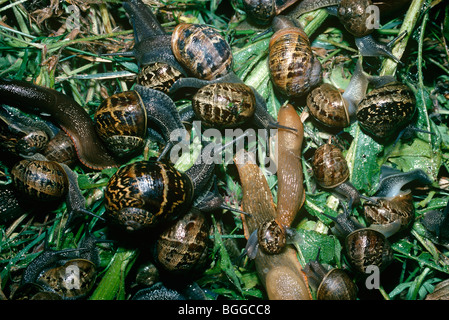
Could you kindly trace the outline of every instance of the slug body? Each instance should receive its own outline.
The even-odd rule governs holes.
[[[321,81],[321,64],[312,52],[309,39],[302,29],[298,27],[286,17],[280,16],[276,16],[273,20],[273,28],[275,32],[272,36],[269,45],[269,67],[271,79],[278,90],[285,95],[289,97],[295,97],[303,95],[316,85]]]
[[[276,220],[283,226],[290,227],[293,221],[305,200],[305,191],[303,185],[302,154],[301,156],[304,129],[300,118],[293,106],[289,104],[280,108],[278,115],[278,121],[280,125],[291,128],[295,130],[281,129],[278,130],[278,158],[279,160],[277,172],[278,182],[278,191],[277,216]]]
[[[178,79],[186,75],[185,71],[175,58],[171,48],[171,36],[167,34],[154,15],[149,7],[139,0],[132,0],[122,3],[129,16],[134,28],[134,35],[135,39],[134,54],[138,62],[140,71],[137,77],[137,83],[150,88],[167,92],[171,85]]]
[[[257,250],[255,258],[256,269],[260,280],[266,289],[268,298],[272,300],[310,300],[311,296],[308,288],[307,281],[302,271],[294,249],[290,247],[286,247],[283,251],[278,254],[273,255],[267,254],[262,250]],[[243,217],[247,237],[263,224],[276,218],[276,210],[272,198],[271,191],[265,178],[252,155],[242,150],[237,153],[234,160],[238,169],[243,192],[242,207],[244,211],[250,213],[251,217]]]
[[[117,160],[110,154],[102,143],[95,131],[94,125],[92,120],[83,108],[71,98],[61,93],[51,89],[39,86],[23,81],[0,79],[0,94],[3,98],[2,102],[9,105],[34,113],[41,116],[48,116],[60,126],[68,135],[71,138],[76,149],[77,155],[81,163],[90,168],[96,170],[100,170],[105,168],[118,166]]]

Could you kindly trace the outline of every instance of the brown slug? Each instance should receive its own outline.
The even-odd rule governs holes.
[[[256,268],[259,278],[266,289],[267,295],[270,300],[311,300],[311,295],[307,284],[307,280],[302,271],[301,266],[297,258],[295,249],[291,247],[286,247],[283,251],[278,254],[272,255],[267,254],[261,250],[257,250],[255,261]],[[276,216],[276,210],[273,201],[271,191],[263,174],[255,161],[253,154],[248,153],[241,149],[236,155],[234,159],[238,170],[243,193],[242,206],[243,210],[251,214],[250,217],[242,216],[243,222],[246,229],[246,236],[253,233],[261,225],[265,222],[273,220]]]
[[[74,100],[70,97],[55,90],[24,81],[4,79],[0,79],[0,94],[2,97],[2,103],[34,113],[40,116],[48,116],[53,120],[69,135],[75,146],[78,157],[82,164],[91,169],[98,170],[110,167],[117,167],[118,163],[112,154],[110,154],[100,140],[95,130],[92,120],[84,109]]]

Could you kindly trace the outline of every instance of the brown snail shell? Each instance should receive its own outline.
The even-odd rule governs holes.
[[[183,73],[176,68],[169,64],[162,62],[155,62],[155,63],[147,65],[142,66],[137,76],[137,83],[143,86],[147,87],[167,93],[175,81],[183,77]]]
[[[253,92],[251,88],[244,84],[236,83],[213,83],[200,88],[192,99],[193,109],[196,115],[209,126],[214,127],[231,127],[240,125],[246,122],[253,117],[256,105],[256,100]]]
[[[95,128],[99,136],[105,143],[109,149],[119,156],[127,155],[143,147],[147,130],[147,116],[146,109],[143,105],[142,99],[136,91],[127,91],[112,95],[103,101],[95,113]]]
[[[63,163],[69,166],[73,165],[78,159],[76,153],[75,146],[69,136],[61,129],[48,143],[43,151],[43,155],[50,161],[56,161],[60,163]]]
[[[155,258],[159,265],[166,270],[177,274],[190,272],[198,269],[202,267],[207,259],[207,252],[209,241],[210,225],[205,215],[199,210],[193,207],[189,212],[180,218],[162,232],[156,241]]]
[[[345,182],[349,177],[349,169],[346,160],[338,147],[332,144],[327,143],[316,149],[313,159],[312,166],[314,175],[318,184],[325,188],[333,188]]]
[[[67,176],[64,170],[59,163],[52,161],[31,160],[25,159],[15,164],[11,171],[13,182],[17,189],[24,194],[36,200],[49,201],[59,200],[67,193],[69,184]]]
[[[306,264],[304,271],[307,275],[309,284],[316,292],[316,300],[355,300],[357,296],[357,287],[353,281],[343,269],[334,268],[328,271],[325,267],[316,260]]]
[[[393,259],[393,251],[389,241],[381,232],[368,228],[363,228],[354,231],[347,236],[345,240],[345,247],[348,258],[351,263],[356,270],[362,273],[365,273],[368,266],[377,266],[381,271],[385,269]]]
[[[242,2],[244,10],[247,14],[250,19],[258,24],[266,24],[270,22],[274,16],[280,14],[284,10],[298,1],[299,0],[243,0]]]
[[[275,220],[271,220],[264,223],[260,226],[257,232],[258,238],[259,247],[263,249],[265,253],[272,254],[276,254],[282,251],[285,246],[286,242],[286,233],[283,227]]]
[[[414,115],[416,110],[416,100],[413,91],[406,85],[399,83],[393,83],[371,90],[359,104],[356,115],[360,126],[376,139],[387,139],[405,127],[410,122]]]
[[[407,228],[414,219],[415,211],[413,203],[413,199],[411,191],[409,191],[390,198],[377,198],[377,203],[365,202],[364,205],[364,214],[370,224],[387,224],[399,220],[401,224],[401,229]]]
[[[105,192],[105,205],[108,215],[112,221],[125,227],[128,231],[132,231],[151,228],[161,223],[173,220],[185,211],[191,203],[193,194],[193,187],[190,178],[185,174],[175,169],[171,164],[155,161],[138,161],[121,168],[112,176],[107,185]]]
[[[295,97],[303,95],[316,85],[321,79],[321,64],[316,58],[310,46],[310,42],[308,37],[302,29],[295,26],[285,17],[277,16],[273,21],[276,30],[278,24],[280,29],[275,32],[272,36],[269,45],[269,69],[272,82],[281,93],[289,97]],[[287,19],[287,22],[282,21]]]
[[[232,54],[232,50],[227,42],[217,29],[206,25],[181,23],[177,25],[174,30],[172,36],[172,50],[177,60],[194,76],[201,79],[210,80],[218,78],[231,72],[233,59]]]
[[[317,121],[329,127],[341,127],[341,128],[349,126],[350,122],[350,116],[348,110],[348,103],[342,96],[341,92],[335,87],[327,83],[323,83],[323,84],[315,88],[308,94],[307,101],[307,106],[310,113]]]
[[[96,277],[96,267],[94,263],[85,259],[73,259],[64,263],[63,265],[48,269],[42,272],[35,283],[42,285],[46,289],[59,295],[65,299],[77,299],[86,295],[93,287]]]
[[[352,0],[341,0],[338,6],[337,10],[337,14],[340,21],[347,30],[356,37],[362,37],[367,35],[373,32],[375,28],[369,28],[368,23],[371,13],[367,8],[372,5],[372,0],[360,0],[356,1]]]

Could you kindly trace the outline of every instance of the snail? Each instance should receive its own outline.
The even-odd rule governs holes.
[[[54,135],[52,129],[43,121],[22,115],[17,109],[5,106],[0,107],[0,147],[7,152],[12,155],[18,156],[23,155],[32,155],[45,149],[50,140]]]
[[[277,15],[297,2],[299,0],[242,0],[243,9],[247,14],[250,19],[257,24],[263,25],[267,24]]]
[[[321,64],[312,51],[308,37],[303,30],[287,17],[278,15],[273,20],[273,29],[275,32],[271,37],[269,45],[269,56],[268,60],[271,80],[275,86],[280,92],[288,97],[297,97],[302,95],[318,84],[321,80]]]
[[[331,270],[327,270],[323,265],[318,262],[318,259],[309,261],[303,269],[307,276],[309,285],[312,287],[316,294],[316,300],[356,300],[358,290],[356,285],[344,270],[337,268],[332,268]]]
[[[101,218],[88,211],[85,207],[85,199],[78,186],[77,177],[75,173],[66,165],[54,161],[50,161],[42,159],[24,159],[15,164],[11,170],[11,174],[14,187],[29,200],[54,203],[62,198],[66,200],[68,215],[68,220],[65,224],[67,229],[79,215],[86,214]]]
[[[188,212],[162,231],[157,237],[154,250],[155,260],[160,267],[171,274],[184,275],[191,273],[198,272],[204,266],[207,259],[208,248],[210,240],[209,238],[210,232],[210,224],[205,214],[195,207],[191,207]]]
[[[43,87],[24,81],[0,79],[0,94],[3,98],[2,102],[11,106],[38,114],[40,117],[49,116],[54,121],[66,132],[73,142],[80,162],[87,167],[96,170],[100,170],[105,168],[118,166],[118,161],[110,154],[101,141],[96,133],[92,120],[84,109],[70,97],[52,89]]]
[[[373,4],[371,0],[364,0],[360,1],[354,0],[304,0],[295,7],[292,16],[298,17],[308,12],[327,7],[329,13],[337,16],[348,32],[355,36],[355,41],[359,51],[362,56],[386,56],[399,63],[398,58],[391,53],[392,46],[406,35],[405,33],[401,34],[386,45],[376,42],[372,36],[372,33],[375,29],[373,10]]]
[[[233,72],[232,68],[233,60],[232,51],[230,46],[217,30],[209,26],[196,24],[179,24],[175,29],[172,36],[172,49],[174,54],[192,77],[187,77],[179,79],[173,84],[169,91],[169,95],[173,96],[181,90],[185,88],[190,88],[199,89],[207,85],[215,83],[223,83],[227,84],[232,83],[244,84],[242,80]],[[267,110],[266,101],[253,87],[249,86],[255,96],[256,102],[253,120],[254,124],[260,128],[280,128],[275,120]]]
[[[369,83],[376,83],[378,86],[395,81],[394,77],[388,76],[373,76],[364,72],[361,57],[357,61],[356,66],[352,75],[350,81],[343,94],[334,86],[328,83],[324,83],[310,91],[307,96],[307,107],[310,115],[318,122],[329,128],[343,128],[348,126],[355,120],[357,108],[361,100],[365,97]]]
[[[135,90],[122,92],[114,94],[105,99],[98,108],[94,116],[96,132],[106,145],[112,152],[120,157],[133,155],[144,147],[146,138],[149,134],[149,128],[151,127],[161,134],[162,138],[166,145],[160,156],[162,158],[172,145],[180,141],[171,137],[174,133],[178,138],[186,135],[186,130],[181,120],[180,116],[172,99],[164,93],[160,91],[138,85],[135,85]]]
[[[428,185],[432,182],[425,172],[420,169],[416,169],[408,172],[403,172],[383,165],[381,168],[380,180],[378,189],[372,198],[376,202],[368,202],[364,203],[364,214],[368,222],[374,224],[387,224],[399,220],[401,224],[401,230],[405,229],[413,222],[415,215],[415,210],[411,190],[402,190],[405,186],[409,186],[413,184]]]
[[[226,128],[239,126],[253,118],[256,106],[256,99],[254,94],[250,87],[242,83],[212,83],[199,89],[193,97],[192,102],[193,111],[199,119],[209,127],[222,128]]]
[[[175,58],[171,48],[171,36],[167,34],[150,9],[141,0],[131,0],[123,3],[123,6],[130,17],[134,29],[135,45],[133,50],[133,54],[136,58],[140,69],[137,78],[137,83],[143,86],[162,91],[166,94],[172,84],[178,79],[186,75],[185,71]]]
[[[21,285],[15,295],[20,297],[23,291],[28,289],[31,286],[37,288],[39,292],[49,292],[57,295],[63,299],[79,299],[85,297],[93,287],[96,277],[98,265],[99,261],[95,261],[98,255],[95,245],[99,240],[95,238],[92,234],[87,234],[76,249],[71,249],[55,250],[48,248],[48,244],[46,241],[44,251],[28,264],[22,276]]]
[[[317,183],[323,188],[327,190],[330,190],[338,196],[345,198],[348,202],[348,209],[351,210],[353,206],[360,204],[360,198],[364,198],[367,200],[372,200],[360,194],[358,190],[353,186],[349,180],[349,168],[340,148],[330,143],[327,143],[320,146],[315,152],[312,161],[312,165],[313,173]]]
[[[267,295],[270,300],[311,300],[311,295],[307,284],[307,280],[303,273],[295,251],[292,247],[286,246],[284,250],[277,254],[267,254],[262,250],[257,250],[254,259],[257,273],[259,278],[266,290]],[[275,219],[276,215],[276,210],[273,201],[271,191],[265,178],[255,160],[254,155],[244,150],[239,150],[234,159],[236,165],[238,170],[243,193],[242,204],[242,209],[252,215],[250,216],[242,216],[245,233],[247,238],[265,222]]]
[[[411,121],[416,111],[416,99],[414,93],[407,85],[395,82],[374,89],[367,94],[360,102],[357,108],[356,115],[358,121],[362,129],[375,139],[384,141],[390,139],[405,128]]]
[[[335,222],[335,226],[331,229],[333,233],[342,239],[347,258],[356,271],[361,273],[365,273],[368,266],[377,266],[381,272],[393,261],[393,252],[388,237],[398,232],[401,226],[398,220],[388,224],[382,225],[372,225],[365,227],[359,223],[354,219],[350,218],[346,207],[344,207],[345,212],[335,218],[327,215],[325,215]]]
[[[42,152],[43,156],[50,161],[56,161],[64,164],[68,166],[71,166],[75,164],[77,160],[76,150],[74,144],[70,138],[63,130],[59,130],[56,134],[48,143]]]
[[[122,167],[109,179],[105,192],[105,204],[107,215],[111,223],[118,225],[130,232],[141,230],[148,230],[162,224],[166,224],[176,219],[189,210],[194,201],[205,199],[211,184],[215,163],[210,161],[198,161],[185,172],[178,171],[171,162],[151,159],[134,162]],[[211,201],[216,208],[223,206],[222,201]],[[211,151],[210,146],[205,146],[202,156]],[[212,149],[213,153],[219,151]],[[228,144],[221,146],[226,148]]]
[[[290,103],[281,107],[278,114],[278,121],[281,125],[295,129],[295,131],[284,129],[278,129],[277,145],[279,162],[277,170],[278,184],[278,200],[275,219],[266,222],[261,225],[257,232],[258,245],[268,254],[273,254],[281,252],[287,243],[287,238],[291,236],[291,232],[290,228],[292,223],[303,204],[305,200],[305,191],[303,187],[303,173],[302,169],[301,156],[303,136],[304,129],[299,115]],[[251,242],[256,240],[249,239],[248,246],[252,246]],[[257,235],[254,233],[253,238]],[[250,250],[254,252],[254,248]]]

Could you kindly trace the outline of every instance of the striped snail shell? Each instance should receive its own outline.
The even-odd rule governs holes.
[[[232,60],[233,62],[232,50],[227,42],[217,29],[206,25],[198,24],[191,24],[183,23],[177,25],[173,31],[171,43],[173,53],[178,61],[194,76],[201,79],[210,80],[218,78],[232,71]]]
[[[127,91],[112,95],[103,101],[95,113],[95,128],[99,136],[105,143],[108,148],[116,154],[121,157],[132,153],[143,148],[147,131],[147,113],[140,96],[136,91]]]
[[[203,87],[193,96],[192,103],[195,114],[207,125],[213,127],[231,127],[240,125],[246,122],[253,117],[256,106],[256,100],[252,89],[243,83],[212,83]]]
[[[52,161],[31,160],[25,159],[15,164],[12,169],[11,172],[13,183],[18,190],[32,199],[43,201],[52,201],[61,199],[68,191],[69,182],[65,171],[59,163]]]
[[[269,45],[269,65],[270,75],[274,85],[281,93],[289,97],[295,97],[303,95],[316,85],[321,81],[321,64],[315,56],[310,46],[310,42],[308,37],[302,29],[298,27],[290,20],[286,17],[280,16],[276,16],[273,20],[273,29],[277,31],[272,35]]]
[[[111,178],[108,183],[105,192],[105,205],[107,213],[111,221],[122,226],[129,231],[133,231],[151,228],[165,222],[174,220],[187,210],[191,203],[193,194],[193,189],[192,182],[186,174],[175,169],[172,164],[151,160],[149,161],[138,161],[120,168]]]

